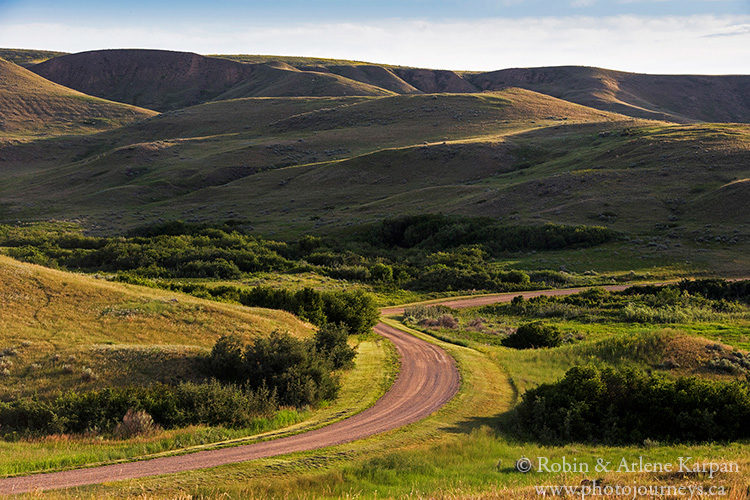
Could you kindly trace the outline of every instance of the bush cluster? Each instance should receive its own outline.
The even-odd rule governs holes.
[[[385,220],[373,229],[371,239],[374,244],[390,247],[412,248],[417,247],[432,250],[442,250],[467,245],[480,245],[487,251],[494,255],[508,251],[533,250],[553,250],[569,248],[594,246],[611,240],[615,236],[613,232],[603,227],[595,226],[571,226],[552,224],[537,226],[504,225],[495,219],[479,217],[451,216],[432,214],[404,216]]]
[[[567,296],[540,296],[525,300],[520,296],[515,298],[511,303],[489,306],[483,309],[487,312],[508,312],[518,315],[542,318],[547,317],[575,318],[581,320],[599,320],[603,318],[617,321],[641,323],[681,323],[712,320],[728,314],[739,314],[746,311],[746,306],[740,302],[748,299],[741,294],[745,287],[744,282],[729,282],[721,280],[702,280],[707,283],[696,281],[685,281],[676,285],[652,286],[633,286],[621,292],[609,292],[602,289],[591,289],[580,293]]]
[[[0,245],[13,257],[42,265],[88,271],[122,272],[139,277],[172,279],[187,278],[237,279],[258,272],[276,272],[287,273],[314,272],[335,278],[367,283],[387,289],[397,287],[415,290],[467,290],[510,291],[542,286],[552,280],[556,282],[565,278],[554,274],[534,273],[539,282],[532,285],[529,274],[517,271],[500,271],[489,265],[486,259],[507,251],[570,248],[595,245],[610,240],[614,235],[604,228],[583,226],[503,226],[490,219],[425,215],[386,220],[375,226],[365,226],[341,238],[324,239],[307,235],[296,241],[287,242],[267,240],[241,232],[242,227],[232,223],[211,226],[175,221],[140,228],[120,237],[92,237],[81,234],[79,229],[69,225],[0,226]]]
[[[268,287],[257,287],[246,289],[230,285],[208,286],[203,284],[172,282],[159,282],[123,273],[117,275],[115,279],[119,281],[146,286],[159,287],[190,294],[199,297],[240,303],[246,306],[285,310],[317,326],[340,323],[345,325],[353,335],[367,333],[378,322],[379,312],[372,296],[359,290],[349,291],[327,291],[323,292],[310,288],[305,288],[298,290],[280,289]]]
[[[549,347],[556,347],[563,343],[563,335],[556,326],[539,322],[533,322],[520,325],[516,331],[503,339],[502,345],[517,349],[529,349]]]
[[[695,377],[688,377],[673,379],[633,369],[616,370],[589,366],[578,366],[570,369],[559,382],[542,385],[525,393],[516,410],[517,421],[522,430],[543,442],[600,442],[610,444],[640,443],[647,439],[671,442],[695,442],[744,439],[750,437],[750,382],[708,380]]]
[[[339,389],[339,382],[333,371],[350,366],[356,353],[347,343],[348,332],[345,326],[329,324],[319,330],[312,340],[299,340],[287,334],[274,334],[268,337],[257,338],[245,345],[239,337],[231,335],[220,338],[214,346],[208,360],[210,374],[220,380],[238,384],[255,389],[267,388],[277,395],[281,404],[293,406],[315,405],[321,401],[335,398]]]
[[[83,392],[66,392],[50,400],[42,400],[35,397],[18,399],[8,402],[0,402],[0,432],[7,437],[15,435],[38,435],[64,433],[103,432],[112,432],[119,427],[122,432],[123,419],[127,412],[146,412],[152,419],[154,424],[166,428],[172,428],[199,424],[241,427],[250,425],[255,418],[272,414],[279,406],[274,393],[266,388],[260,387],[255,390],[247,390],[234,385],[227,385],[212,381],[203,383],[183,383],[175,386],[160,384],[143,387],[119,387]]]

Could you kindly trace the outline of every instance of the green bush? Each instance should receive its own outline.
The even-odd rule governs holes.
[[[508,336],[502,341],[502,345],[518,349],[528,349],[559,346],[563,341],[563,336],[556,326],[540,322],[522,324],[516,331]]]
[[[299,340],[285,333],[275,333],[268,337],[257,338],[245,345],[237,336],[226,336],[219,339],[213,348],[207,363],[210,374],[218,379],[247,386],[256,389],[267,388],[274,392],[282,404],[294,406],[314,405],[322,401],[334,398],[339,391],[339,383],[333,371],[351,366],[356,352],[347,344],[349,330],[342,324],[327,324],[319,330],[311,341]]]
[[[545,442],[599,442],[612,444],[640,443],[647,439],[674,442],[697,442],[744,439],[750,437],[750,382],[728,382],[702,379],[695,377],[673,379],[632,369],[617,371],[609,368],[583,367],[577,366],[570,369],[559,382],[542,385],[525,393],[516,410],[517,421],[521,429],[535,438]]]
[[[567,248],[594,246],[612,240],[615,234],[603,227],[593,226],[570,226],[550,224],[539,226],[516,226],[504,225],[495,219],[478,217],[450,216],[429,214],[423,215],[403,216],[385,220],[374,228],[370,238],[374,244],[388,247],[419,248],[440,250],[469,245],[480,244],[492,255],[507,251],[532,250],[553,250]]]
[[[39,435],[58,433],[80,433],[88,431],[111,432],[120,424],[128,411],[145,412],[151,416],[155,424],[165,428],[172,428],[199,424],[241,427],[250,425],[255,418],[269,415],[279,407],[274,393],[262,387],[252,391],[214,381],[203,383],[185,383],[175,386],[156,384],[146,387],[127,387],[109,388],[81,393],[73,391],[64,393],[54,399],[44,401],[33,397],[0,403],[0,432],[7,435],[14,433],[20,434]]]
[[[328,359],[334,369],[339,369],[350,368],[356,355],[356,351],[348,345],[349,331],[343,324],[327,324],[320,328],[316,333],[314,340],[314,348],[318,354]]]

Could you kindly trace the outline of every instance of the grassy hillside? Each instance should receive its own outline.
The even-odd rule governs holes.
[[[389,91],[334,75],[300,71],[287,65],[247,64],[190,53],[153,50],[130,50],[93,51],[67,55],[54,58],[32,67],[33,71],[50,80],[92,95],[162,111],[186,107],[211,100],[253,96],[269,96],[386,95]]]
[[[42,62],[48,59],[67,54],[64,52],[29,49],[0,48],[0,58],[1,58],[27,68],[34,65]]]
[[[711,76],[703,75],[658,75],[631,73],[600,68],[576,66],[504,69],[490,72],[462,72],[370,64],[361,62],[284,56],[233,55],[220,57],[245,62],[281,62],[304,70],[329,71],[356,80],[373,84],[399,93],[474,92],[520,87],[599,109],[620,113],[634,117],[688,123],[698,121],[721,122],[750,122],[750,77],[743,75]]]
[[[312,329],[288,313],[218,303],[180,294],[121,284],[19,262],[0,255],[0,294],[3,298],[3,313],[0,317],[0,345],[11,364],[8,374],[0,377],[0,397],[4,398],[37,392],[43,394],[67,388],[90,389],[94,387],[136,383],[168,382],[193,379],[196,375],[196,355],[205,351],[222,335],[232,332],[247,338],[268,334],[275,330],[288,331],[297,336],[308,336]]]
[[[481,90],[493,90],[509,87],[522,87],[595,108],[626,114],[630,116],[680,122],[706,121],[715,122],[749,122],[750,116],[750,76],[658,75],[630,73],[590,67],[569,66],[563,67],[521,68],[466,75],[467,79]]]
[[[426,141],[466,140],[478,136],[495,136],[539,126],[584,121],[616,121],[624,118],[521,90],[509,90],[501,93],[482,95],[398,96],[379,98],[293,99],[251,99],[216,102],[162,115],[146,123],[90,138],[56,144],[63,150],[41,177],[39,168],[29,168],[31,164],[39,165],[42,154],[32,145],[6,148],[7,166],[4,198],[7,203],[24,203],[30,199],[44,198],[71,216],[83,215],[84,206],[90,215],[116,200],[119,208],[175,198],[212,185],[221,185],[247,177],[254,186],[265,184],[267,180],[254,180],[259,173],[295,165],[317,168],[331,162],[375,153],[386,148],[413,147]],[[277,185],[285,178],[269,177]],[[18,196],[22,189],[26,193],[24,202]],[[76,213],[69,212],[75,199]],[[233,198],[220,201],[235,203]]]
[[[153,116],[154,112],[148,110],[89,96],[49,81],[11,62],[0,58],[0,137],[18,136],[22,137],[89,133],[114,128]]]
[[[398,214],[434,212],[489,216],[511,223],[544,223],[603,224],[623,233],[629,240],[627,255],[652,255],[656,259],[707,263],[703,256],[714,255],[725,268],[744,268],[749,224],[744,208],[750,151],[750,129],[745,125],[679,125],[631,119],[518,88],[493,93],[323,98],[258,98],[218,101],[161,115],[148,121],[95,136],[5,146],[0,153],[5,159],[0,216],[7,221],[60,217],[79,220],[100,232],[115,232],[147,222],[175,219],[203,222],[243,219],[263,233],[291,237],[306,231],[328,232]],[[688,258],[689,248],[702,249]]]
[[[35,220],[53,217],[77,220],[97,232],[113,233],[144,223],[175,219],[206,223],[240,218],[262,233],[292,238],[303,232],[332,232],[397,214],[425,212],[490,216],[511,223],[602,224],[621,232],[628,241],[628,260],[644,254],[674,262],[722,263],[722,269],[745,269],[748,226],[745,204],[750,140],[748,125],[728,124],[679,125],[632,118],[515,88],[478,94],[447,94],[309,98],[246,98],[212,102],[166,113],[149,120],[97,135],[4,145],[0,150],[3,161],[0,213],[2,221]]]
[[[253,55],[231,55],[205,56],[190,53],[150,50],[103,50],[49,57],[53,54],[6,49],[6,54],[27,65],[35,58],[44,60],[30,68],[45,78],[92,95],[158,110],[178,109],[210,100],[258,96],[317,96],[406,94],[419,93],[469,93],[520,87],[602,110],[624,114],[633,117],[688,123],[699,121],[720,122],[750,122],[750,77],[741,75],[714,76],[700,75],[657,75],[630,73],[599,68],[578,66],[506,69],[489,72],[462,72],[405,67],[341,60],[301,57]]]

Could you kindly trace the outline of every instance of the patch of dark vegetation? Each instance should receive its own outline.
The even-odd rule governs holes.
[[[555,347],[561,345],[564,340],[563,335],[556,326],[540,322],[533,322],[520,325],[516,331],[503,339],[502,345],[517,349],[530,349],[550,347]]]
[[[724,300],[731,301],[738,301],[746,303],[750,303],[750,280],[729,281],[720,279],[700,279],[696,280],[683,280],[675,285],[669,285],[668,288],[680,290],[693,295],[699,295],[711,300],[718,301]],[[625,294],[654,294],[667,287],[651,286],[633,286],[622,292]]]
[[[501,269],[490,261],[502,252],[574,248],[596,245],[611,240],[615,234],[602,227],[548,225],[542,226],[503,226],[492,219],[425,215],[390,219],[374,226],[364,226],[353,234],[325,239],[308,235],[290,242],[268,240],[247,234],[248,222],[228,221],[224,224],[208,225],[174,221],[135,228],[123,237],[87,237],[74,228],[58,228],[41,225],[21,226],[0,226],[0,244],[14,258],[42,265],[89,272],[122,272],[153,279],[208,278],[239,279],[261,272],[292,273],[312,272],[334,278],[366,283],[384,291],[400,289],[440,292],[462,290],[512,291],[543,287],[568,282],[570,277],[552,271],[526,272]]]
[[[553,224],[538,226],[526,226],[502,224],[496,219],[480,217],[451,216],[431,214],[404,216],[385,220],[373,228],[370,238],[374,245],[387,247],[418,248],[435,251],[470,245],[481,245],[485,251],[494,256],[503,252],[527,250],[556,250],[568,248],[580,248],[598,245],[614,239],[615,233],[603,227],[597,226],[572,226]]]
[[[642,443],[645,439],[669,442],[698,442],[736,440],[750,437],[750,429],[746,424],[750,419],[750,382],[707,380],[695,377],[670,378],[633,369],[616,370],[589,366],[577,366],[570,369],[560,381],[550,384],[543,384],[525,393],[521,402],[515,410],[518,423],[523,432],[543,442],[592,442],[613,444]]]
[[[510,303],[483,307],[480,311],[489,314],[508,314],[536,318],[560,318],[591,322],[606,320],[633,323],[649,323],[664,324],[714,320],[728,315],[745,313],[750,290],[750,281],[699,280],[690,282],[686,280],[674,285],[650,286],[633,286],[621,292],[611,292],[596,288],[568,296],[539,296],[526,300],[519,296]]]
[[[184,383],[176,385],[156,384],[144,387],[138,386],[108,388],[86,392],[67,392],[51,399],[42,399],[35,397],[16,399],[9,402],[0,402],[0,432],[7,441],[22,437],[55,434],[120,434],[125,431],[121,425],[128,425],[124,418],[128,412],[144,412],[152,419],[153,424],[165,428],[175,428],[190,425],[219,425],[229,427],[249,427],[257,419],[271,416],[279,408],[276,394],[267,388],[248,390],[235,385],[222,384],[216,381],[200,383]],[[131,415],[130,424],[136,419],[137,415]]]
[[[338,393],[339,383],[332,371],[351,366],[356,352],[347,345],[348,331],[343,325],[328,325],[316,333],[315,338],[309,341],[299,340],[287,334],[278,334],[256,339],[245,345],[239,337],[225,336],[218,340],[209,357],[207,366],[211,375],[223,381],[238,384],[256,390],[271,389],[282,404],[298,407],[316,404],[321,401],[333,399]]]

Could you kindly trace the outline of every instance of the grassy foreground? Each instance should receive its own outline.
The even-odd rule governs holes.
[[[457,360],[462,377],[462,387],[456,398],[429,418],[401,429],[350,444],[319,450],[161,477],[120,482],[44,494],[51,498],[112,498],[126,496],[149,498],[522,498],[537,498],[535,486],[551,484],[580,485],[582,480],[597,480],[607,485],[664,485],[723,486],[730,492],[725,498],[744,498],[750,463],[750,443],[691,445],[667,445],[648,441],[640,445],[615,447],[584,444],[545,446],[515,438],[507,413],[518,397],[516,386],[508,374],[515,365],[530,367],[527,375],[540,383],[550,374],[540,366],[547,364],[549,356],[542,356],[529,366],[528,354],[503,348],[504,356],[495,356],[490,348],[475,349],[444,342],[418,331],[400,326],[416,336],[437,344],[449,351]],[[514,470],[514,462],[521,456],[549,458],[550,462],[565,458],[592,463],[598,458],[615,463],[637,461],[642,456],[650,462],[676,463],[680,457],[692,457],[693,461],[729,461],[738,463],[740,473],[726,473],[710,477],[706,474],[662,474],[619,472],[597,474],[536,472],[522,474]],[[392,325],[399,325],[395,320],[385,320]]]

